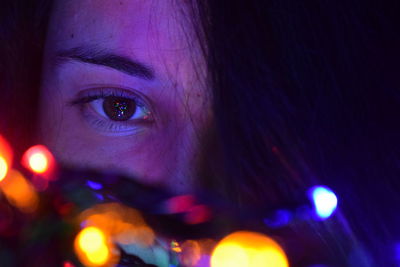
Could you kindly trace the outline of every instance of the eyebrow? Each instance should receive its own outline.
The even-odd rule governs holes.
[[[84,47],[76,47],[74,48],[57,52],[56,56],[58,63],[63,62],[66,60],[74,60],[82,62],[91,64],[104,66],[109,67],[132,76],[138,77],[147,80],[153,80],[155,75],[154,74],[154,70],[150,67],[144,64],[129,58],[125,56],[114,54],[105,50],[96,48]]]

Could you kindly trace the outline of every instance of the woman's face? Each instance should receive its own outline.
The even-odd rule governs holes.
[[[73,1],[57,0],[53,11],[47,40],[41,98],[41,140],[53,151],[60,162],[68,165],[117,171],[130,175],[142,182],[165,187],[176,192],[190,191],[193,181],[193,170],[198,158],[198,144],[209,117],[209,110],[204,87],[204,67],[200,51],[184,5],[171,0],[87,0]]]

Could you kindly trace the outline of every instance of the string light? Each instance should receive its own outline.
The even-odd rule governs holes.
[[[105,235],[99,228],[93,227],[87,227],[82,229],[76,238],[75,245],[75,249],[80,260],[84,264],[88,266],[103,266],[109,261],[110,257],[110,249],[108,245],[107,239]]]
[[[200,243],[194,240],[187,240],[182,244],[181,248],[181,252],[179,255],[180,262],[181,262],[183,266],[190,267],[199,266],[197,265],[201,258],[201,248]]]
[[[212,254],[211,261],[211,267],[288,267],[288,260],[283,250],[275,241],[268,237],[259,233],[242,231],[240,231],[229,235],[219,242]]]
[[[38,152],[31,155],[29,159],[29,164],[31,168],[34,172],[40,173],[44,173],[48,168],[48,161],[47,159],[42,153]]]
[[[211,210],[205,205],[195,205],[188,210],[184,217],[184,221],[188,224],[198,224],[203,223],[211,219]]]
[[[170,248],[171,246],[171,250],[177,253],[181,253],[182,252],[182,248],[180,247],[179,243],[175,241],[171,241]]]
[[[172,197],[166,201],[165,200],[164,206],[166,212],[170,214],[181,213],[187,212],[189,210],[195,205],[195,197],[191,195],[178,195],[180,196],[176,196]]]
[[[316,186],[312,188],[311,188],[309,192],[309,195],[314,205],[315,211],[315,213],[319,219],[323,220],[329,218],[337,208],[338,200],[335,194],[332,190],[327,187],[323,186]]]
[[[30,148],[25,152],[23,156],[22,161],[23,166],[24,166],[33,172],[39,174],[44,174],[48,172],[52,168],[54,164],[54,160],[52,155],[46,147],[42,145],[37,145]]]
[[[8,165],[5,159],[3,158],[5,157],[0,156],[0,181],[1,181],[6,177],[8,170]]]
[[[1,181],[6,177],[10,167],[12,160],[12,151],[10,146],[6,140],[0,135],[0,181]]]
[[[280,210],[276,210],[272,215],[268,217],[263,220],[266,225],[272,228],[278,228],[283,227],[289,224],[293,219],[293,215],[291,211],[284,209],[278,209]]]
[[[91,208],[86,210],[79,216],[84,226],[92,226],[102,230],[112,236],[115,241],[121,244],[129,245],[133,244],[145,247],[149,247],[153,245],[155,241],[155,232],[147,225],[142,216],[137,210],[130,208],[118,203],[105,203],[96,205]]]
[[[75,265],[68,261],[66,261],[63,263],[63,267],[77,267]]]
[[[39,198],[34,188],[26,178],[22,174],[15,170],[10,170],[7,175],[1,183],[0,188],[10,203],[14,206],[20,209],[21,211],[30,213],[35,211],[38,205]]]

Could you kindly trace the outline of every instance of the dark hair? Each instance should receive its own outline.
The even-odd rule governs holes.
[[[205,159],[200,168],[203,187],[212,188],[241,206],[253,206],[254,210],[283,205],[298,201],[310,186],[321,184],[331,187],[338,194],[340,208],[335,217],[327,222],[296,226],[280,233],[284,244],[301,244],[293,252],[299,265],[316,264],[326,256],[339,266],[390,266],[395,264],[395,244],[400,241],[398,208],[399,200],[400,127],[398,122],[399,88],[400,36],[397,28],[399,4],[388,1],[317,1],[265,0],[231,1],[200,0],[193,1],[194,11],[200,16],[195,21],[208,65],[208,86],[212,90],[215,132],[211,133],[204,148]],[[40,74],[38,66],[40,62],[43,36],[50,1],[37,1],[38,9],[32,9],[23,1],[18,1],[10,10],[25,10],[26,14],[16,21],[14,12],[4,12],[1,35],[11,42],[2,45],[0,56],[8,62],[18,61],[6,66],[1,62],[0,69],[4,88],[13,88],[2,95],[0,130],[16,144],[22,144],[17,148],[24,148],[33,139],[26,139],[34,128],[35,106]],[[305,249],[318,249],[319,254],[310,256]],[[32,26],[30,21],[40,21]],[[213,152],[206,150],[212,146]]]
[[[399,165],[400,140],[399,111],[400,81],[399,77],[400,43],[398,14],[399,4],[388,1],[261,1],[211,1],[198,1],[205,38],[209,73],[209,85],[213,92],[213,105],[218,144],[220,145],[224,166],[221,184],[225,184],[226,194],[240,202],[253,203],[258,207],[280,205],[294,199],[312,185],[324,184],[334,189],[339,197],[340,209],[334,221],[315,226],[314,235],[319,236],[339,266],[370,266],[376,264],[380,266],[392,266],[396,260],[395,248],[400,239],[398,226],[400,217],[397,213],[400,198]],[[213,175],[207,185],[212,185],[216,179]],[[353,261],[357,254],[359,258],[358,263]],[[362,255],[363,248],[367,250],[367,254]]]
[[[34,143],[36,126],[37,108],[41,70],[42,53],[44,45],[44,38],[50,6],[50,1],[40,0],[32,1],[16,0],[2,5],[0,16],[0,40],[1,44],[0,49],[0,88],[1,92],[0,103],[0,131],[13,145],[17,154],[27,148]]]

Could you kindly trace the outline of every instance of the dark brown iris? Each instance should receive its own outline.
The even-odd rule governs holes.
[[[132,99],[120,97],[110,96],[104,98],[103,107],[105,113],[111,120],[118,121],[124,121],[128,120],[132,117],[136,110],[136,104],[134,100]]]

